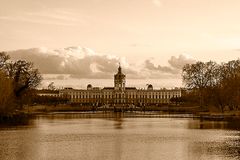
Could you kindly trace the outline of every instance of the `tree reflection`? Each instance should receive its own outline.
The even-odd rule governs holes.
[[[214,121],[198,119],[194,119],[196,120],[189,120],[188,124],[188,128],[191,129],[225,129],[236,130],[240,130],[240,123],[236,120],[220,121]]]

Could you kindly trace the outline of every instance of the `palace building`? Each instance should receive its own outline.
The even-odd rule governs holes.
[[[68,96],[70,99],[71,103],[84,104],[91,104],[99,106],[109,104],[109,105],[114,104],[132,104],[137,106],[148,105],[152,105],[165,104],[170,103],[170,99],[173,97],[181,97],[181,89],[177,88],[173,89],[154,89],[152,85],[150,83],[147,88],[148,89],[138,89],[135,87],[126,87],[126,75],[122,73],[122,69],[120,65],[119,64],[118,72],[114,76],[114,87],[103,87],[105,88],[94,87],[90,84],[87,85],[87,89],[78,89],[66,88],[62,90],[59,91],[59,95],[62,96]]]

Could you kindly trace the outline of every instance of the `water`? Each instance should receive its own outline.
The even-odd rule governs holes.
[[[124,118],[121,114],[117,114],[111,118],[105,118],[108,116],[102,116],[103,118],[94,118],[94,116],[77,114],[58,114],[47,116],[39,116],[29,121],[29,123],[24,125],[16,126],[9,125],[1,126],[0,131],[0,159],[3,160],[151,160],[178,159],[182,160],[191,159],[189,160],[208,159],[214,160],[223,159],[240,159],[240,137],[239,122],[225,122],[201,121],[197,119],[187,118]]]

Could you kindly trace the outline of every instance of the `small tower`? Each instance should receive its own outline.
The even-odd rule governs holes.
[[[119,62],[118,73],[114,75],[114,88],[115,90],[119,90],[124,91],[125,89],[126,76],[122,73],[122,69],[120,64]]]
[[[148,88],[147,86],[147,90],[153,90],[153,88],[152,84],[147,84]]]
[[[91,84],[88,84],[87,86],[87,90],[92,90],[92,88],[93,88]]]

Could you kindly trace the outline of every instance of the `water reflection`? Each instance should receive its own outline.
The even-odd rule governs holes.
[[[238,123],[234,122],[212,121],[203,121],[198,119],[182,118],[127,118],[121,113],[116,113],[109,115],[105,114],[101,116],[93,113],[91,114],[62,114],[38,116],[28,124],[14,127],[10,126],[5,126],[0,129],[0,160],[10,159],[17,160],[33,159],[37,160],[46,159],[75,159],[79,160],[88,159],[110,160],[114,159],[118,160],[125,159],[123,160],[166,159],[240,159],[240,133]]]
[[[114,118],[115,124],[114,122],[115,129],[122,129],[122,125],[123,121],[122,114],[120,113],[116,113],[116,116]]]
[[[225,129],[236,130],[240,130],[240,124],[238,120],[219,121],[215,121],[203,120],[196,119],[195,121],[189,121],[189,125],[188,128],[193,129]]]
[[[17,119],[11,120],[7,120],[3,122],[5,123],[1,122],[0,123],[0,128],[2,128],[7,127],[5,128],[20,126],[24,127],[25,126],[29,126],[33,125],[33,117],[22,117]]]
[[[224,157],[224,159],[239,159],[240,157],[240,149],[239,140],[233,139],[229,139],[224,142],[225,143],[216,141],[217,142],[206,142],[202,143],[202,142],[193,143],[189,143],[188,149],[189,147],[189,153],[194,153],[194,156],[197,156],[201,158],[199,159],[204,159],[212,157],[214,159],[221,158],[219,157]]]

